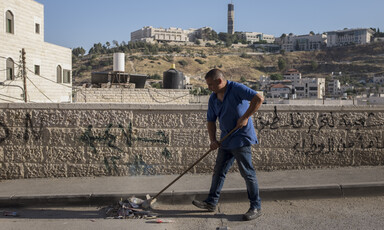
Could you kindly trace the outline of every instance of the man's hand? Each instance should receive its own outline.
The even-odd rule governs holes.
[[[240,117],[237,122],[236,129],[240,129],[244,127],[248,124],[248,118],[246,118]]]
[[[212,141],[210,145],[210,149],[213,150],[214,150],[220,147],[220,143],[216,140],[214,141]]]

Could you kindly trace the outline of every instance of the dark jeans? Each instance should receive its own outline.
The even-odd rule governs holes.
[[[252,163],[252,159],[251,146],[245,146],[240,148],[228,150],[229,149],[219,149],[217,154],[216,163],[212,180],[210,191],[208,197],[205,202],[216,206],[218,202],[220,196],[220,192],[223,186],[225,179],[227,173],[234,161],[236,159],[241,174],[245,181],[247,189],[248,197],[250,201],[250,208],[255,209],[261,209],[261,201],[259,195],[258,183],[255,170]]]

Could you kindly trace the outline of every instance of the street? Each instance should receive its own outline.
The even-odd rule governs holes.
[[[64,207],[56,208],[52,207],[36,208],[7,208],[0,211],[17,211],[18,217],[0,215],[0,229],[27,229],[31,230],[52,229],[62,230],[67,229],[90,229],[94,230],[109,229],[140,229],[144,230],[161,229],[188,229],[234,229],[238,230],[259,229],[372,229],[383,229],[384,223],[384,196],[373,196],[371,197],[358,197],[323,199],[297,200],[272,200],[263,202],[263,216],[256,220],[247,222],[241,221],[242,215],[248,208],[248,204],[244,199],[237,203],[226,203],[220,204],[216,213],[202,212],[190,204],[167,205],[158,203],[155,212],[161,215],[161,219],[175,221],[171,223],[157,223],[153,220],[137,219],[105,219],[104,210],[99,207]]]

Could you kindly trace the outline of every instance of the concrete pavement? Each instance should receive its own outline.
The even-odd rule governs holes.
[[[142,198],[147,194],[154,195],[175,179],[179,175],[165,175],[161,176],[105,177],[73,178],[22,179],[0,181],[0,207],[12,206],[82,205],[99,205],[110,204],[123,198],[134,196]],[[257,171],[261,196],[262,200],[275,199],[302,199],[318,197],[332,197],[384,195],[384,166],[371,166],[369,167],[356,167],[275,171],[269,172]],[[171,204],[190,203],[194,198],[203,199],[209,191],[211,175],[201,174],[186,174],[176,182],[159,197],[157,202]],[[221,197],[221,202],[242,200],[247,199],[247,195],[244,180],[238,173],[229,173],[224,186]]]

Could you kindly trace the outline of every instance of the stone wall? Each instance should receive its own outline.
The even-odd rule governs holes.
[[[122,175],[146,175],[179,174],[209,149],[205,118],[207,109],[205,105],[146,105],[112,104],[80,104],[0,104],[0,179],[59,177],[68,177]],[[254,117],[254,125],[261,143],[253,148],[254,163],[258,170],[294,169],[370,165],[384,165],[384,142],[383,138],[384,114],[384,106],[352,107],[264,105]],[[192,173],[211,173],[214,165],[215,154],[213,153],[192,169]]]
[[[179,89],[174,89],[170,90],[164,89],[140,89],[118,88],[77,88],[75,91],[75,102],[79,102],[81,103],[85,102],[90,103],[117,103],[140,104],[188,104],[193,101],[194,96],[189,93],[189,90]]]

